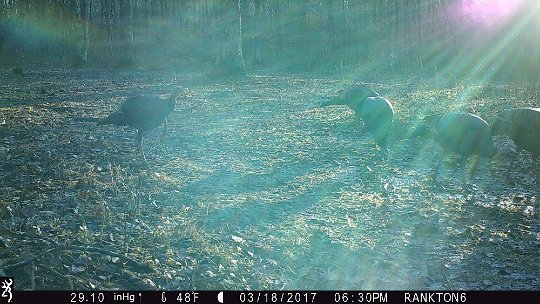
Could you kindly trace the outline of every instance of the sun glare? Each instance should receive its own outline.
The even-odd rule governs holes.
[[[467,16],[470,21],[482,25],[490,27],[503,25],[519,13],[523,8],[524,10],[526,3],[532,1],[524,0],[461,0],[461,6],[460,10],[463,15]]]

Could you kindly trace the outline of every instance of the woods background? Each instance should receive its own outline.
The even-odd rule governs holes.
[[[366,0],[361,1],[333,0],[286,1],[282,0],[240,0],[236,1],[190,0],[2,0],[0,12],[0,64],[5,65],[23,65],[41,63],[72,67],[134,67],[154,69],[171,68],[203,71],[237,65],[238,60],[243,60],[247,73],[296,72],[318,72],[360,76],[390,73],[386,76],[400,77],[413,75],[449,79],[473,77],[538,81],[540,65],[540,24],[538,16],[538,4],[531,0],[506,1],[508,6],[516,5],[517,9],[482,11],[475,0],[404,0],[400,1]]]

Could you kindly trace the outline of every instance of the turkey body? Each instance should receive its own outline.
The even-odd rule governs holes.
[[[162,124],[166,125],[167,121],[166,117],[173,111],[176,103],[176,99],[179,94],[179,91],[174,91],[169,98],[165,99],[155,96],[140,96],[130,97],[120,104],[116,111],[112,113],[108,116],[98,121],[97,125],[105,125],[109,124],[121,126],[128,126],[137,130],[137,147],[143,159],[146,163],[146,160],[142,146],[143,136],[144,132],[151,130]]]
[[[508,136],[520,150],[525,150],[531,153],[536,159],[540,154],[540,108],[512,108],[504,111],[500,113],[491,128],[494,135],[498,135],[503,134]]]
[[[508,109],[500,113],[491,127],[492,133],[495,135],[507,135],[514,143],[519,150],[524,150],[530,152],[533,157],[533,161],[535,165],[537,190],[540,191],[540,172],[537,164],[540,153],[540,108],[528,108],[518,108]],[[510,168],[511,170],[518,154],[514,154],[510,163]],[[511,172],[508,169],[508,174]]]
[[[480,117],[469,113],[459,112],[452,112],[441,116],[435,127],[434,139],[445,151],[458,153],[463,157],[475,156],[491,158],[496,151],[494,147],[491,132],[488,124]]]
[[[322,107],[333,105],[346,105],[354,111],[355,115],[355,123],[360,123],[362,120],[366,129],[383,153],[383,156],[387,156],[388,152],[387,144],[389,135],[392,127],[394,112],[393,107],[390,101],[382,97],[376,92],[364,85],[350,87],[341,91],[338,96],[322,103]]]
[[[434,181],[436,180],[442,161],[446,154],[451,152],[459,154],[462,158],[460,163],[463,170],[467,159],[473,155],[475,159],[470,171],[470,177],[473,178],[476,172],[480,158],[492,158],[496,151],[489,126],[483,119],[476,115],[463,112],[450,112],[445,114],[440,114],[424,117],[414,131],[412,137],[421,136],[434,139],[444,151],[441,158],[436,166],[434,174]],[[465,183],[465,174],[462,181]]]

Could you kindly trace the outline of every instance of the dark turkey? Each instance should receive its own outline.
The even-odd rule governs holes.
[[[382,151],[384,156],[388,156],[388,150],[387,145],[388,139],[392,126],[394,111],[390,101],[382,97],[376,92],[364,85],[359,85],[340,91],[338,96],[322,103],[321,106],[323,107],[331,105],[346,105],[355,112],[355,123],[360,123],[360,119],[364,122],[364,126]]]
[[[435,168],[433,179],[436,183],[439,169],[446,154],[452,152],[461,155],[460,165],[463,171],[467,161],[470,156],[474,156],[474,161],[470,171],[470,179],[474,178],[479,162],[480,158],[492,158],[496,151],[494,146],[491,132],[488,124],[480,117],[469,113],[461,112],[449,112],[451,113],[431,115],[424,117],[412,133],[412,137],[420,136],[434,139],[440,146],[444,150]],[[462,178],[463,184],[466,185],[465,174],[465,170]]]
[[[540,176],[539,169],[537,165],[538,158],[540,155],[540,108],[514,108],[503,111],[499,114],[496,120],[491,127],[492,133],[495,135],[507,135],[514,143],[519,150],[524,150],[530,152],[533,157],[533,161],[535,165],[536,177],[536,184],[540,189]],[[510,163],[510,169],[512,168],[517,155],[514,153]]]
[[[162,124],[165,126],[164,134],[167,127],[167,121],[166,117],[172,112],[176,104],[176,100],[180,93],[180,90],[175,90],[168,99],[163,99],[157,96],[142,96],[130,97],[120,104],[115,112],[97,122],[98,125],[102,125],[111,124],[121,126],[128,126],[137,129],[137,149],[141,154],[144,161],[146,161],[142,145],[143,137],[144,132],[151,130]]]

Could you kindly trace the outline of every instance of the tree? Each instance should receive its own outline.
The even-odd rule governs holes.
[[[235,77],[247,75],[243,55],[242,30],[242,0],[238,0],[236,4],[232,1],[222,1],[222,11],[225,12],[224,16],[225,20],[224,24],[225,25],[216,30],[220,33],[217,38],[221,38],[221,42],[218,42],[217,52],[215,55],[215,72],[222,77]]]

